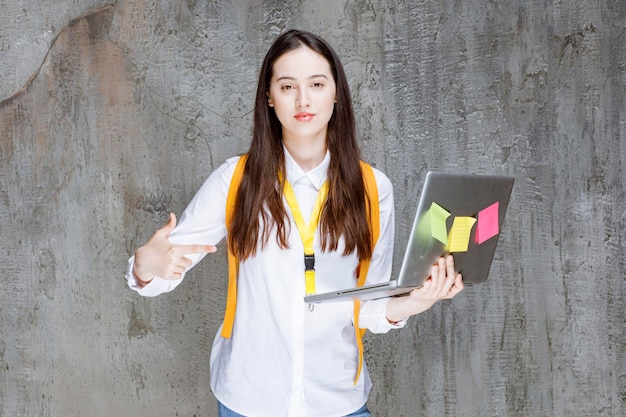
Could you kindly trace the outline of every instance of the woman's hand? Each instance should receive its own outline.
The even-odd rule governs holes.
[[[439,300],[450,299],[454,297],[463,290],[464,286],[461,274],[455,272],[453,255],[449,255],[446,257],[441,257],[438,261],[432,268],[431,275],[426,281],[422,287],[412,290],[409,296],[392,298],[387,305],[387,319],[391,322],[397,322],[406,318],[412,315],[418,314],[427,310]]]
[[[176,226],[176,216],[171,212],[168,223],[154,234],[146,244],[137,249],[135,255],[133,271],[137,279],[140,286],[145,286],[156,276],[170,280],[180,279],[187,268],[192,265],[192,261],[184,256],[188,254],[203,253],[211,253],[216,251],[216,247],[212,245],[179,245],[170,243],[169,238],[171,232]]]

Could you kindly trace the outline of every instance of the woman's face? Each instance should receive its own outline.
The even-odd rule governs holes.
[[[321,55],[307,47],[303,46],[284,54],[274,62],[268,97],[268,104],[274,108],[276,115],[282,126],[283,140],[325,140],[326,136],[328,123],[333,113],[336,96],[336,87],[329,62]]]

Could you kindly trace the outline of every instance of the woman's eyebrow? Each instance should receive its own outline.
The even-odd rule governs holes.
[[[288,76],[282,76],[278,78],[277,77],[276,81],[289,80],[291,81],[296,80],[296,77]],[[321,77],[327,79],[328,79],[328,76],[324,74],[316,74],[308,77],[308,79],[312,79]]]

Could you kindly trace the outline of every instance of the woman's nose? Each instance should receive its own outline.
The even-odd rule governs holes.
[[[310,104],[310,102],[306,89],[302,88],[301,87],[298,91],[296,98],[296,106],[300,108],[303,107],[308,107]]]

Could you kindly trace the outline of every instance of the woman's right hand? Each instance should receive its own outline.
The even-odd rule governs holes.
[[[170,280],[180,279],[185,271],[192,265],[192,261],[184,255],[190,254],[205,253],[212,253],[216,251],[215,245],[182,245],[174,244],[169,241],[169,237],[177,222],[175,214],[171,213],[168,223],[154,234],[146,244],[137,249],[135,256],[133,270],[140,286],[145,286],[156,276]]]

